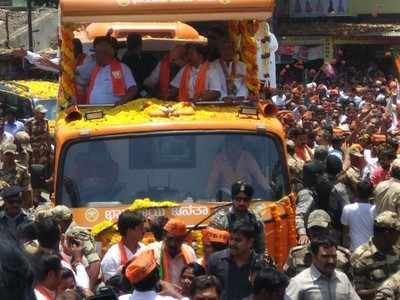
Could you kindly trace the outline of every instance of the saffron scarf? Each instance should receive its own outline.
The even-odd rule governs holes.
[[[127,254],[125,248],[123,240],[122,242],[121,240],[118,244],[120,259],[120,264],[121,266],[125,266],[128,261]]]
[[[189,86],[190,78],[192,67],[191,65],[187,64],[184,68],[181,81],[180,83],[179,92],[179,100],[185,102],[186,102],[190,101],[189,96]],[[209,63],[207,62],[203,62],[205,63],[201,64],[200,68],[195,85],[194,97],[198,97],[200,95],[205,91],[206,85],[207,73],[209,65]]]
[[[160,63],[159,84],[160,99],[167,99],[170,82],[171,62],[171,60],[170,55],[166,55],[162,60]]]
[[[169,267],[168,268],[169,262],[169,256],[163,244],[161,248],[160,261],[160,270],[159,268],[160,279],[164,280],[169,282],[170,278]],[[181,246],[181,254],[177,254],[183,256],[185,266],[192,262],[189,255],[183,246]]]
[[[124,96],[126,92],[126,88],[124,79],[123,74],[122,65],[118,60],[114,59],[113,59],[110,64],[111,77],[112,81],[113,94],[116,96],[120,96],[120,97]],[[98,65],[97,64],[91,75],[91,77],[88,89],[88,101],[93,90],[97,76],[102,67]]]

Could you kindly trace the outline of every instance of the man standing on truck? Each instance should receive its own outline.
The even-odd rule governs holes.
[[[88,104],[112,104],[121,105],[126,103],[131,100],[135,99],[138,93],[136,82],[129,67],[115,59],[114,54],[113,42],[110,37],[105,36],[95,38],[93,45],[94,46],[96,61],[96,65],[91,73],[90,79],[87,92],[88,98]]]
[[[142,36],[136,33],[128,34],[127,41],[127,50],[126,54],[122,57],[122,62],[129,67],[136,81],[138,91],[138,95],[143,97],[148,94],[142,89],[144,88],[143,83],[145,79],[149,76],[152,70],[156,67],[157,63],[156,59],[151,55],[142,51],[143,45]]]
[[[210,65],[207,59],[207,55],[206,48],[201,45],[191,44],[187,46],[188,60],[188,64],[180,70],[171,83],[172,89],[170,92],[169,98],[185,102],[190,101],[217,101],[220,97],[222,93],[222,85],[216,72]]]
[[[236,222],[243,220],[255,227],[254,251],[259,254],[265,254],[265,242],[264,227],[262,221],[258,219],[254,213],[249,210],[250,203],[254,194],[254,190],[252,186],[242,181],[238,181],[232,185],[231,192],[233,204],[229,209],[219,211],[210,222],[210,227],[214,227],[218,229],[225,230],[231,232]]]
[[[152,95],[160,98],[161,99],[167,99],[171,80],[174,78],[181,68],[185,65],[186,61],[186,48],[183,46],[177,46],[170,51],[157,65],[153,70],[151,74],[144,80],[144,86],[150,91]]]
[[[222,86],[221,97],[223,99],[228,99],[233,100],[239,98],[245,99],[248,95],[248,91],[245,80],[246,74],[246,67],[244,63],[240,61],[235,61],[235,46],[233,42],[229,40],[225,40],[219,45],[219,50],[221,57],[211,63],[211,67],[215,68]]]

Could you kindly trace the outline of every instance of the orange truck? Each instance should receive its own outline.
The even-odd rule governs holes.
[[[63,110],[74,97],[73,76],[69,71],[74,66],[70,55],[72,47],[71,40],[75,31],[80,25],[98,21],[123,22],[147,22],[151,21],[168,22],[177,20],[192,22],[247,22],[246,20],[266,20],[271,14],[274,4],[272,0],[182,0],[170,1],[152,0],[102,0],[100,6],[97,0],[60,0],[63,73],[60,80],[59,111],[55,134],[56,144],[54,178],[54,202],[72,207],[76,222],[90,228],[105,220],[115,221],[121,212],[132,204],[145,202],[136,199],[147,199],[168,205],[157,207],[143,208],[142,212],[147,216],[179,217],[190,226],[196,225],[230,202],[229,192],[232,181],[242,176],[255,187],[255,197],[251,208],[260,215],[264,221],[268,249],[280,267],[285,262],[289,249],[296,244],[295,213],[295,201],[289,185],[284,131],[281,124],[274,115],[274,107],[261,100],[240,102],[190,103],[169,102],[156,99],[139,99],[117,107],[102,107],[86,106]],[[223,152],[239,157],[243,154],[251,158],[252,164],[245,176],[233,167],[229,172],[218,170],[223,165],[218,159]]]

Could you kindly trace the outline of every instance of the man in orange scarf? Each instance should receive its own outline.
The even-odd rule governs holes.
[[[313,157],[313,153],[312,150],[307,144],[307,133],[304,129],[300,128],[295,128],[297,129],[294,129],[293,135],[295,143],[295,152],[298,158],[299,158],[305,162],[311,161]]]
[[[178,73],[171,83],[172,89],[169,95],[169,99],[176,99],[180,101],[216,101],[220,98],[222,90],[222,85],[215,70],[209,66],[209,62],[206,60],[207,56],[206,49],[201,45],[191,44],[187,46],[188,64],[183,68]]]
[[[124,104],[133,99],[137,96],[137,89],[135,80],[129,67],[114,58],[114,51],[111,37],[105,36],[103,37],[97,37],[94,42],[94,46],[96,59],[96,65],[93,71],[92,71],[87,92],[88,98],[88,104]]]
[[[150,75],[145,79],[143,84],[148,90],[152,91],[152,95],[160,98],[161,99],[167,99],[169,90],[169,86],[172,79],[176,76],[178,72],[186,63],[186,48],[182,46],[177,46],[171,50],[157,65]]]
[[[125,265],[144,247],[140,242],[144,235],[144,218],[142,214],[137,212],[126,211],[121,213],[118,219],[118,230],[122,238],[120,242],[112,246],[104,256],[101,265],[104,280],[106,281],[114,276],[119,274]]]
[[[196,261],[196,255],[193,249],[188,245],[184,243],[186,237],[188,233],[185,223],[178,219],[170,219],[164,228],[165,232],[164,240],[160,242],[155,242],[142,249],[140,252],[149,250],[153,250],[155,257],[160,268],[160,278],[163,280],[175,285],[179,285],[180,281],[180,276],[183,269],[188,264]]]

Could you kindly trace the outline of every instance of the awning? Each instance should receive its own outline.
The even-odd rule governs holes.
[[[60,0],[61,16],[62,23],[78,23],[107,22],[155,22],[196,21],[229,20],[239,20],[252,19],[265,20],[270,17],[276,0]]]

